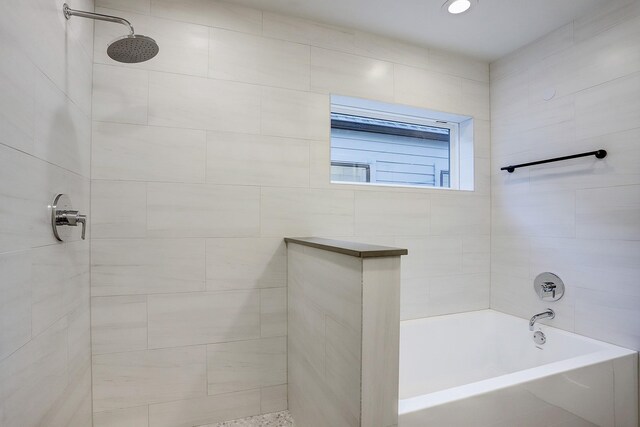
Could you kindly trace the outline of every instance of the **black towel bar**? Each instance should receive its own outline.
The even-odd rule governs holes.
[[[543,160],[526,163],[515,165],[511,165],[501,168],[501,170],[505,170],[510,173],[514,172],[516,168],[526,167],[541,164],[572,159],[575,158],[584,157],[593,155],[599,159],[606,157],[607,153],[604,149],[588,152],[572,155]]]

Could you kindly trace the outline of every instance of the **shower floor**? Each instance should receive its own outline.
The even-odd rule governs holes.
[[[273,413],[250,417],[208,425],[202,427],[295,427],[291,414],[287,411],[283,411],[281,412]]]

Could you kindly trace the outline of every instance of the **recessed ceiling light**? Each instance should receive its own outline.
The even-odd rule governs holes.
[[[443,8],[447,10],[450,13],[455,15],[463,13],[467,11],[471,8],[473,0],[449,0],[444,3]]]

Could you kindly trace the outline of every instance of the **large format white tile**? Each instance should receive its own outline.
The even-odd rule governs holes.
[[[319,47],[341,51],[352,51],[355,47],[355,31],[350,29],[342,28],[328,24],[321,23],[290,16],[267,12],[263,12],[263,36]]]
[[[150,10],[150,0],[95,0],[95,7],[100,8],[116,9],[120,11],[128,11],[140,13],[145,14],[149,14]]]
[[[429,291],[427,278],[403,278],[402,280],[400,306],[401,308],[401,320],[406,320],[429,317],[428,306]]]
[[[576,123],[576,138],[592,137],[639,127],[640,119],[640,71],[635,74],[608,82],[578,93],[575,99]]]
[[[39,335],[30,341],[0,363],[0,399],[2,406],[0,413],[2,425],[14,426],[41,425],[47,425],[46,417],[49,410],[53,409],[57,401],[63,398],[69,378],[68,369],[67,319],[63,318]]]
[[[67,366],[69,381],[68,387],[74,387],[90,379],[91,355],[91,329],[90,306],[90,290],[88,286],[89,282],[87,277],[84,288],[82,290],[82,304],[67,314],[66,319],[68,324],[67,339],[68,343]],[[90,385],[87,385],[84,389],[85,394],[91,386]]]
[[[398,236],[417,236],[429,234],[430,212],[430,199],[428,195],[408,193],[366,192],[355,192],[355,235],[360,236],[377,236],[381,235]]]
[[[254,340],[212,344],[207,346],[208,391],[210,395],[235,391],[255,389],[255,388],[278,385],[286,383],[286,337],[276,337]]]
[[[261,236],[284,236],[329,235],[350,236],[354,234],[354,195],[353,191],[282,188],[262,188],[261,205]]]
[[[88,177],[87,151],[90,143],[86,131],[89,120],[87,112],[80,108],[59,88],[33,65],[22,51],[9,40],[0,41],[0,50],[5,59],[0,71],[3,99],[0,109],[0,124],[2,131],[0,142]]]
[[[261,134],[276,136],[320,140],[328,139],[330,132],[330,103],[328,95],[275,88],[262,87],[261,126]]]
[[[187,22],[191,22],[213,27],[222,28],[249,33],[260,34],[262,29],[262,12],[258,10],[231,3],[218,0],[186,0],[178,2],[171,0],[151,0],[151,14],[155,16]]]
[[[303,90],[309,90],[310,50],[309,46],[242,33],[215,28],[210,31],[211,36],[209,47],[209,77],[257,84]]]
[[[43,421],[43,425],[78,427],[86,426],[92,424],[91,382],[90,359],[87,359],[87,363],[82,365],[82,375],[77,379],[69,378],[69,383],[64,392],[63,396],[49,411]]]
[[[260,334],[260,300],[259,291],[235,291],[158,295],[151,295],[147,296],[148,314],[148,343],[150,348],[172,347],[199,344],[204,344],[258,338]]]
[[[311,90],[326,93],[337,93],[344,95],[358,96],[378,100],[393,100],[394,82],[393,78],[394,68],[392,63],[314,47],[311,51]]]
[[[575,288],[575,331],[580,334],[589,336],[604,341],[613,343],[636,350],[640,349],[640,297],[608,292],[604,290],[591,290]]]
[[[634,143],[640,136],[640,128],[631,130],[613,133],[597,137],[580,140],[572,144],[568,143],[556,154],[564,154],[575,152],[593,151],[602,148],[608,152],[606,159],[584,158],[533,167],[529,171],[530,178],[529,186],[532,191],[577,190],[640,184],[640,171],[636,166],[640,160],[640,147]]]
[[[90,123],[89,116],[78,107],[60,90],[47,79],[37,79],[36,90],[34,150],[32,154],[49,162],[89,178],[90,164]]]
[[[65,35],[67,47],[76,46],[80,46],[84,58],[69,54],[69,63],[74,64],[66,71],[71,75],[79,74],[82,70],[88,72],[89,79],[82,81],[88,86],[73,89],[69,86],[64,90],[69,92],[70,96],[77,104],[83,104],[88,100],[87,106],[90,106],[91,100],[91,80],[90,78],[93,55],[93,42],[95,21],[88,19],[79,19],[72,22],[65,20],[67,22],[61,22],[66,31]],[[74,5],[76,8],[84,10],[95,10],[95,0],[78,0]],[[89,114],[91,110],[86,109],[86,113]],[[59,2],[57,7],[61,7]]]
[[[139,124],[147,124],[149,97],[149,76],[148,71],[132,69],[122,67],[96,64],[94,68],[93,91],[93,103],[92,114],[93,120],[122,123]]]
[[[576,205],[574,192],[559,191],[542,193],[524,193],[495,197],[492,202],[492,232],[496,235],[544,236],[565,237],[575,237],[575,213]]]
[[[436,235],[490,235],[491,209],[488,197],[462,193],[460,194],[446,194],[431,195],[431,234]]]
[[[447,51],[439,50],[430,48],[428,58],[428,68],[439,73],[448,74],[482,82],[489,82],[489,63],[472,58],[463,55],[457,54]]]
[[[259,231],[260,209],[259,203],[260,191],[258,187],[238,186],[226,186],[191,184],[171,184],[149,183],[147,194],[148,221],[147,226],[149,235],[159,237],[242,237],[257,236]]]
[[[430,58],[430,53],[429,49],[418,45],[368,32],[359,31],[355,31],[354,49],[349,49],[350,45],[337,50],[345,50],[360,55],[380,60],[412,66],[426,68],[429,66]]]
[[[261,413],[271,413],[285,410],[288,408],[287,397],[287,384],[279,385],[261,388]]]
[[[193,346],[188,347],[160,349],[98,355],[93,356],[93,387],[94,411],[98,412],[189,398],[202,397],[206,395],[206,346]]]
[[[379,424],[388,426],[397,425],[398,421],[400,313],[401,256],[364,259],[362,269],[363,302],[362,313],[362,361],[358,365],[362,368],[361,387],[361,420],[363,425]]]
[[[147,315],[146,296],[136,296],[93,297],[91,301],[91,312],[92,354],[112,353],[126,351],[143,350],[147,348]]]
[[[462,237],[448,235],[447,236],[401,237],[395,237],[395,245],[404,248],[408,249],[409,254],[402,257],[402,267],[403,279],[421,279],[426,283],[426,277],[443,276],[448,276],[454,274],[459,274],[463,272],[463,246]]]
[[[103,179],[181,182],[204,182],[205,170],[206,137],[204,131],[99,122],[93,123],[92,155],[92,179]]]
[[[153,17],[127,11],[96,8],[97,13],[116,15],[126,19],[133,23],[137,34],[141,34],[152,37],[157,43],[159,47],[159,52],[153,59],[140,63],[123,65],[127,67],[192,75],[207,76],[208,62],[209,29],[204,26]],[[108,56],[106,47],[114,40],[126,34],[126,28],[106,22],[97,21],[95,29],[95,62],[101,64],[118,65],[122,68],[123,64],[115,61]]]
[[[481,120],[477,119],[473,121],[474,138],[473,143],[473,152],[474,158],[490,159],[491,157],[492,146],[491,131],[491,120]],[[473,165],[476,170],[479,168],[480,164],[477,162]],[[482,171],[490,175],[490,171]]]
[[[511,74],[525,70],[532,64],[558,52],[565,50],[573,45],[573,22],[565,25],[518,50],[499,59],[490,64],[490,76],[492,81],[499,79]]]
[[[638,151],[636,143],[640,126],[640,78],[639,34],[640,4],[636,1],[621,0],[607,4],[491,65],[492,162],[495,167],[605,148],[609,152],[606,159],[584,158],[537,166],[510,174],[495,171],[492,177],[492,263],[491,307],[523,317],[543,307],[531,292],[531,281],[540,271],[553,271],[562,277],[570,291],[560,303],[555,325],[598,339],[633,348],[638,346],[634,304],[639,292],[637,284],[638,246]],[[544,95],[550,91],[556,94],[546,102]]]
[[[93,415],[93,423],[94,427],[148,427],[148,408],[147,405],[122,409],[117,409],[108,411],[96,412]]]
[[[467,115],[479,120],[490,120],[491,116],[490,107],[490,86],[488,82],[480,82],[473,80],[461,78],[459,82],[460,85],[461,97],[460,105],[455,112]]]
[[[289,312],[295,310],[294,316],[290,317],[289,326],[293,329],[298,322],[304,322],[298,327],[302,330],[314,331],[317,324],[324,324],[324,315],[328,316],[359,334],[361,326],[362,284],[361,274],[362,270],[361,259],[313,248],[305,247],[300,256],[299,246],[289,242],[288,247],[288,302]],[[305,340],[313,341],[316,337],[309,335]],[[325,330],[323,325],[320,329]],[[310,346],[309,351],[314,347]],[[299,303],[300,307],[295,306]]]
[[[459,109],[462,103],[462,97],[461,78],[446,74],[442,74],[418,68],[405,66],[396,64],[394,67],[394,82],[395,102],[440,111],[454,113],[460,113]]]
[[[197,77],[155,72],[150,72],[149,81],[149,125],[225,131],[236,131],[241,130],[248,133],[258,133],[260,129],[260,90],[258,86],[242,83]]]
[[[362,371],[366,369],[362,364],[362,349],[363,343],[359,336],[350,329],[345,327],[328,316],[325,316],[325,370],[323,379],[326,383],[326,388],[342,402],[341,411],[345,411],[351,419],[359,419],[361,411],[361,400],[353,398],[361,394]],[[364,351],[372,351],[368,348]]]
[[[115,238],[119,237],[126,238],[146,236],[147,217],[147,206],[146,183],[142,182],[110,181],[93,180],[91,187],[91,215],[89,219],[92,238]]]
[[[201,397],[164,403],[149,405],[149,427],[189,427],[241,418],[260,413],[260,390],[249,390],[240,392]]]
[[[0,41],[0,53],[4,59],[0,65],[0,89],[3,95],[0,101],[0,128],[3,132],[0,136],[0,142],[25,152],[32,152],[34,143],[33,141],[35,132],[36,82],[44,78],[23,52],[9,40],[3,37]]]
[[[52,233],[48,206],[57,193],[68,193],[76,209],[89,214],[90,137],[87,132],[91,125],[92,45],[93,22],[86,20],[67,21],[61,14],[62,1],[35,0],[28,2],[2,2],[0,54],[3,58],[0,67],[0,200],[3,206],[0,213],[0,312],[0,425],[22,426],[37,425],[77,427],[91,424],[87,255],[89,242],[80,242],[79,228],[70,229],[65,244],[58,244]],[[78,0],[77,7],[92,8],[92,1]]]
[[[287,332],[287,291],[285,287],[278,288],[260,289],[260,315],[261,337],[286,336]]]
[[[491,113],[496,123],[501,123],[501,119],[505,117],[509,117],[516,112],[522,111],[528,109],[529,93],[529,87],[530,77],[528,73],[515,73],[515,74],[507,76],[498,80],[492,81],[490,85],[491,97],[490,101],[491,107]]]
[[[429,280],[429,288],[428,311],[430,316],[479,310],[489,308],[490,304],[490,273],[485,273],[454,275],[443,277],[433,278]]]
[[[309,186],[309,142],[304,140],[238,133],[220,132],[209,131],[207,135],[207,153],[206,157],[207,165],[206,178],[208,183],[223,184],[272,186],[303,187]]]
[[[640,34],[639,26],[640,22],[640,17],[621,23],[615,27],[577,45],[568,52],[560,52],[533,66],[529,72],[531,77],[530,90],[531,101],[541,101],[541,96],[547,88],[555,89],[557,97],[581,91],[634,73],[640,70],[640,55],[637,48],[637,41]]]
[[[32,279],[31,291],[32,305],[32,330],[34,337],[67,314],[87,304],[84,298],[88,297],[89,285],[89,244],[81,241],[54,245],[49,245],[32,249],[31,253],[32,257],[31,275]]]
[[[619,1],[609,2],[590,14],[577,18],[574,22],[574,41],[580,42],[615,27],[620,23],[636,18],[640,15],[640,5],[634,0],[621,0]]]
[[[286,249],[284,241],[280,238],[215,238],[206,240],[206,270],[207,290],[220,290],[266,288],[277,288],[286,286]]]
[[[56,243],[51,228],[50,218],[47,212],[47,207],[52,201],[54,195],[61,193],[69,195],[76,209],[83,213],[89,213],[89,190],[88,179],[4,145],[0,145],[0,156],[2,163],[0,170],[0,196],[6,209],[0,210],[0,222],[12,226],[0,228],[0,253],[15,251]],[[80,240],[79,230],[70,230],[68,241]]]
[[[205,287],[205,239],[109,239],[107,240],[93,240],[92,245],[92,258],[91,283],[93,296],[126,295],[189,292],[202,291]]]
[[[512,259],[524,259],[525,253],[530,266],[530,272],[526,277],[532,277],[543,271],[554,271],[567,283],[595,291],[603,289],[602,284],[607,282],[607,291],[617,294],[636,296],[640,296],[640,287],[637,280],[640,271],[640,240],[623,240],[593,239],[589,237],[576,239],[566,238],[541,238],[531,239],[528,251],[515,249],[511,249]],[[509,263],[510,259],[502,255],[499,264]],[[500,265],[503,270],[508,269]]]
[[[0,255],[0,269],[4,278],[0,282],[0,319],[0,360],[2,360],[26,343],[31,339],[31,320],[32,316],[31,289],[32,284],[31,269],[31,257],[28,251],[9,253]]]
[[[576,194],[576,237],[589,238],[631,240],[640,240],[640,185],[578,190]]]
[[[60,89],[64,89],[68,96],[89,116],[91,109],[91,80],[92,54],[91,41],[93,30],[93,23],[86,20],[67,21],[61,13],[62,1],[37,0],[32,2],[24,3],[19,2],[7,3],[3,10],[2,28],[13,38],[12,43],[16,44],[45,75]],[[78,0],[77,7],[93,8],[91,4],[84,0]],[[4,35],[5,40],[11,38]]]

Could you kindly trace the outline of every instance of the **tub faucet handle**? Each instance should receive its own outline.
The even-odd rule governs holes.
[[[556,286],[554,282],[549,281],[545,281],[542,285],[542,288],[543,296],[550,296],[555,299],[556,287]]]
[[[557,301],[564,295],[565,287],[561,278],[551,272],[544,272],[535,277],[534,284],[534,289],[541,300],[546,301]]]

